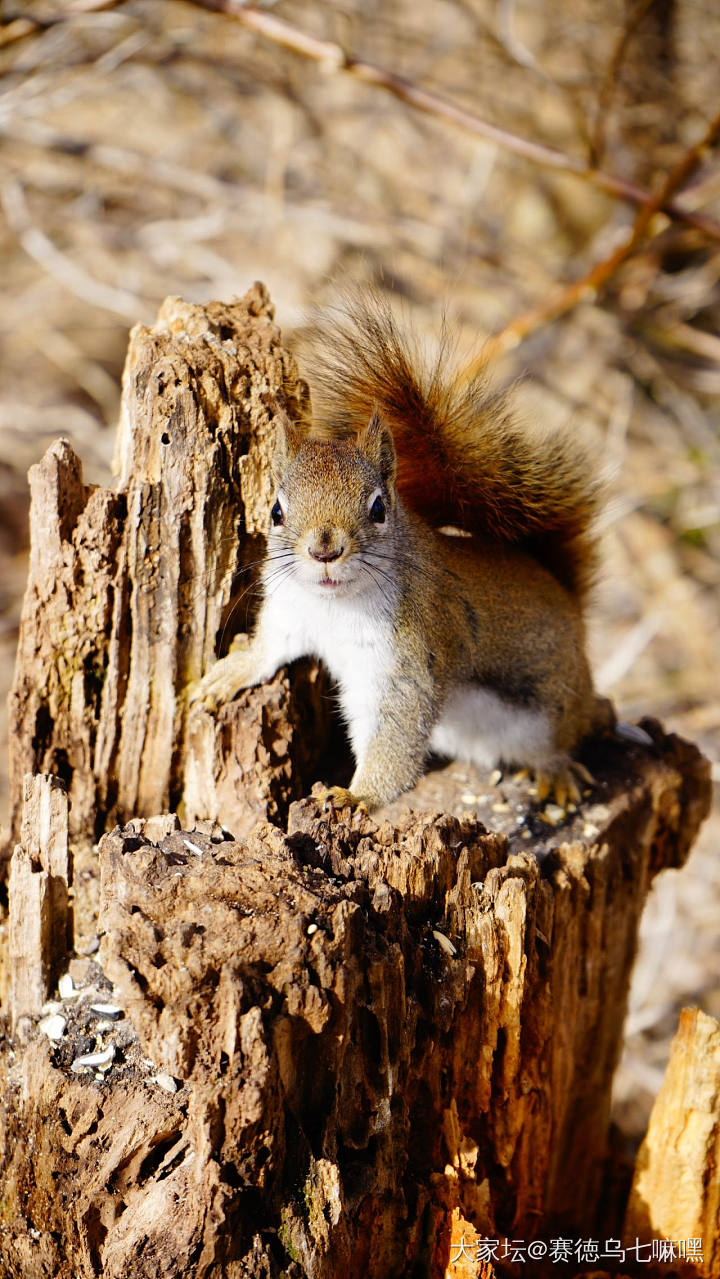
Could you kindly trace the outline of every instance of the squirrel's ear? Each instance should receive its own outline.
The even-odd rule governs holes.
[[[379,413],[375,410],[366,428],[360,432],[357,438],[357,446],[374,468],[378,471],[385,482],[390,485],[394,482],[396,470],[396,454],[392,434],[380,417]]]
[[[281,477],[297,454],[302,444],[302,434],[285,412],[281,410],[276,415],[276,439],[272,466],[275,477]]]

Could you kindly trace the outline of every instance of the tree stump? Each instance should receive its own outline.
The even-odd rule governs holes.
[[[17,839],[25,773],[53,773],[68,785],[71,835],[91,840],[116,821],[189,806],[189,821],[198,816],[200,779],[213,780],[228,820],[239,833],[261,816],[278,817],[302,790],[298,780],[307,740],[323,745],[313,717],[299,734],[299,718],[322,699],[322,681],[275,679],[271,690],[250,690],[223,716],[223,748],[237,789],[234,804],[217,755],[214,735],[197,722],[189,743],[183,692],[211,663],[236,591],[247,597],[249,580],[244,568],[260,558],[269,497],[273,414],[280,402],[296,417],[306,412],[308,393],[280,339],[265,290],[257,285],[239,305],[196,308],[168,298],[152,331],[139,325],[130,335],[117,454],[120,482],[116,493],[83,484],[81,464],[66,441],[59,441],[31,471],[31,557],[9,713],[11,824]]]
[[[596,787],[581,810],[544,823],[518,780],[496,785],[457,765],[429,774],[406,800],[377,817],[327,813],[307,791],[320,770],[336,767],[325,676],[309,662],[245,693],[217,716],[186,714],[186,691],[220,648],[239,575],[263,552],[259,538],[272,498],[268,469],[273,414],[280,403],[296,415],[308,412],[308,393],[280,340],[266,293],[259,285],[235,306],[165,303],[155,329],[133,331],[125,379],[117,492],[89,488],[67,443],[55,444],[33,472],[32,556],[11,705],[15,853],[5,971],[15,1029],[0,1043],[0,1165],[4,1182],[0,1258],[6,1275],[89,1279],[157,1275],[210,1279],[449,1276],[462,1221],[480,1238],[549,1239],[551,1231],[593,1229],[604,1172],[610,1095],[640,914],[653,874],[683,861],[709,803],[709,768],[696,749],[647,722],[653,750],[601,741],[587,748]],[[63,845],[55,829],[31,836],[30,797],[59,794],[57,782],[67,788],[70,841],[76,864],[72,904],[84,941],[53,999],[59,957],[46,938],[68,937],[69,900],[23,888],[29,872],[54,876],[47,850]],[[52,900],[57,927],[36,926],[42,900]],[[477,1260],[476,1273],[490,1275],[496,1262]]]

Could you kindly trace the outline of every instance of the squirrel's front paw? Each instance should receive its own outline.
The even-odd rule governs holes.
[[[348,807],[361,810],[364,814],[368,812],[368,803],[363,797],[359,797],[349,789],[337,786],[317,788],[316,796],[326,808],[331,808],[338,811]]]
[[[212,711],[235,698],[240,691],[257,683],[255,667],[250,648],[238,648],[217,662],[202,679],[190,687],[188,697],[190,707],[201,707]]]

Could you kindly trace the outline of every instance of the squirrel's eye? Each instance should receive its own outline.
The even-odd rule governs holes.
[[[284,522],[284,514],[280,502],[276,499],[271,511],[271,519],[274,526],[277,527],[282,526]]]
[[[374,500],[369,510],[369,517],[371,521],[379,524],[384,523],[386,516],[386,512],[385,503],[379,494]]]

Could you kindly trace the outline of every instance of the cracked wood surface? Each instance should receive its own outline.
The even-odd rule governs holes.
[[[540,860],[531,851],[508,855],[506,838],[470,818],[409,814],[395,822],[326,813],[313,798],[293,804],[287,832],[266,822],[240,843],[210,822],[186,833],[172,818],[118,828],[104,837],[99,850],[101,963],[137,1037],[137,1057],[126,1051],[100,1081],[75,1079],[62,1055],[35,1032],[14,1059],[4,1058],[2,1167],[13,1210],[0,1231],[0,1253],[8,1274],[20,1276],[32,1250],[38,1276],[246,1276],[404,1276],[417,1264],[443,1275],[458,1215],[481,1233],[529,1238],[552,1228],[591,1229],[603,1174],[612,1074],[617,1058],[638,920],[652,874],[681,860],[706,803],[707,771],[700,753],[678,739],[657,737],[657,756],[645,755],[607,798],[608,819],[593,844],[562,843]],[[178,1081],[174,1097],[158,1096],[158,1070]]]
[[[651,1115],[649,1127],[638,1154],[623,1232],[627,1239],[697,1240],[703,1261],[679,1258],[664,1268],[685,1276],[695,1274],[711,1279],[720,1272],[720,1024],[697,1008],[683,1010],[672,1046],[666,1074]]]
[[[11,704],[14,831],[30,862],[63,843],[59,810],[39,841],[22,822],[24,774],[53,773],[67,787],[76,921],[102,935],[99,957],[69,960],[80,986],[57,1006],[67,1029],[52,1042],[35,1025],[51,983],[31,939],[42,905],[11,881],[11,926],[4,971],[32,971],[25,1016],[0,1041],[0,1261],[7,1276],[64,1279],[164,1275],[187,1279],[392,1279],[413,1273],[444,1276],[459,1222],[485,1233],[546,1237],[551,1228],[591,1229],[604,1173],[610,1099],[640,915],[654,873],[682,864],[709,803],[709,766],[696,749],[647,722],[652,749],[598,741],[586,759],[598,783],[584,805],[556,828],[543,823],[523,787],[507,779],[495,790],[458,767],[433,772],[380,819],[326,812],[306,793],[328,739],[327,681],[311,663],[294,669],[186,726],[185,691],[212,659],[248,581],[242,570],[262,554],[260,536],[272,498],[268,468],[276,404],[304,414],[309,396],[274,324],[268,295],[258,284],[238,304],[192,307],[170,298],[153,329],[134,330],[126,369],[116,493],[84,485],[79,460],[61,440],[33,471],[32,555]],[[118,1024],[92,1011],[99,992],[125,1010]],[[116,1056],[102,1069],[74,1065],[110,1047]],[[472,787],[475,812],[456,816]],[[30,786],[57,788],[58,781],[34,778]]]
[[[188,744],[184,692],[212,661],[234,603],[236,619],[244,620],[243,598],[251,595],[249,562],[259,559],[271,496],[269,469],[274,414],[279,403],[295,416],[304,412],[309,394],[281,340],[266,291],[258,284],[240,302],[199,307],[168,298],[152,330],[139,325],[132,331],[125,372],[117,457],[120,479],[115,493],[83,484],[81,464],[67,441],[57,441],[31,472],[31,557],[9,713],[11,820],[16,838],[22,809],[22,779],[26,773],[50,772],[64,780],[69,790],[71,834],[91,839],[113,822],[181,806],[188,772],[189,817],[204,816],[220,791],[227,816],[240,829],[262,816],[274,816],[299,793],[293,774],[293,699],[287,679],[277,677],[274,696],[280,714],[268,715],[269,699],[255,689],[247,692],[241,712],[229,707],[225,717],[226,755],[200,731]],[[226,757],[245,784],[234,788],[223,780]],[[316,679],[299,695],[302,707],[313,698]],[[198,789],[198,779],[208,779],[207,793]]]

